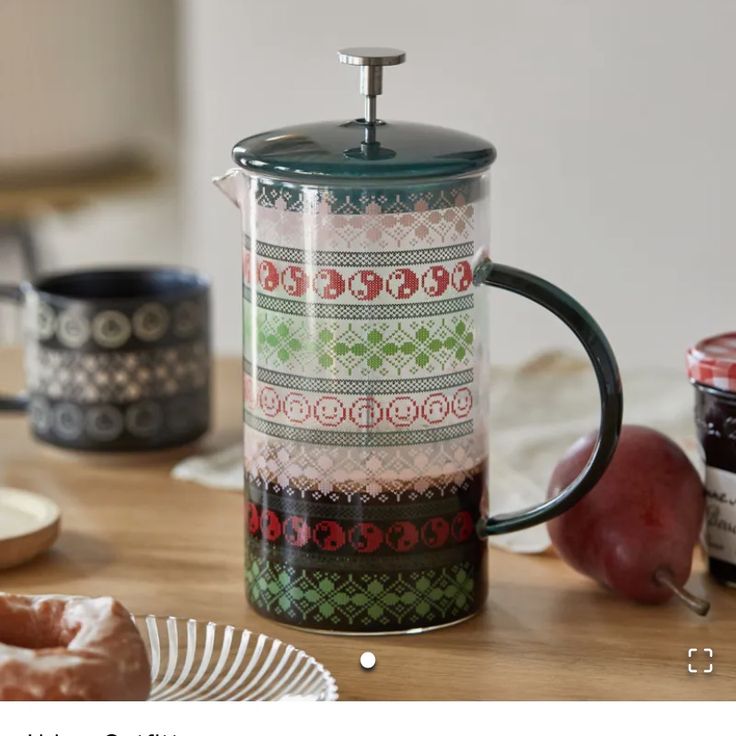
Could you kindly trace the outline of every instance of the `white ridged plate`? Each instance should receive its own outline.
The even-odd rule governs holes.
[[[149,615],[133,617],[147,647],[152,670],[152,688],[149,700],[167,701],[217,700],[222,701],[265,700],[308,700],[331,701],[338,699],[335,679],[325,667],[303,651],[265,635],[227,625]]]

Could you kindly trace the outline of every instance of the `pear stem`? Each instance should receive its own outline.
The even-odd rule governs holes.
[[[710,609],[710,602],[691,593],[675,582],[672,572],[667,568],[658,568],[655,572],[653,577],[657,584],[665,586],[687,606],[691,610],[695,613],[701,616],[706,616]]]

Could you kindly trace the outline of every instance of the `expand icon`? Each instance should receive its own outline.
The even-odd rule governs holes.
[[[701,651],[697,648],[688,648],[688,663],[687,667],[689,673],[694,674],[700,673],[705,674],[711,674],[714,670],[714,666],[713,662],[714,656],[714,652],[712,648],[706,648],[708,647],[702,649],[705,667],[703,669],[699,669],[694,665],[698,663],[694,661],[699,651]]]

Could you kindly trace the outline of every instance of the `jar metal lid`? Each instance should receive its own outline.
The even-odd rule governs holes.
[[[736,392],[736,332],[710,337],[700,341],[693,347],[688,350],[687,357],[688,374],[690,379],[698,383],[728,392]]]

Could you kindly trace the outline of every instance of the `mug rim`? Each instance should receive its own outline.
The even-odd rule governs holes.
[[[58,302],[71,304],[75,303],[96,304],[132,304],[152,299],[172,298],[183,299],[195,295],[209,292],[211,285],[210,279],[193,268],[182,266],[150,265],[130,265],[118,266],[113,264],[97,268],[83,268],[45,272],[30,280],[24,280],[19,287],[24,294],[33,293]],[[92,276],[109,277],[116,275],[140,275],[144,276],[157,275],[172,275],[185,278],[189,282],[180,285],[176,289],[164,290],[157,294],[129,296],[73,296],[57,293],[45,287],[46,283],[56,279],[67,277],[87,277]]]

